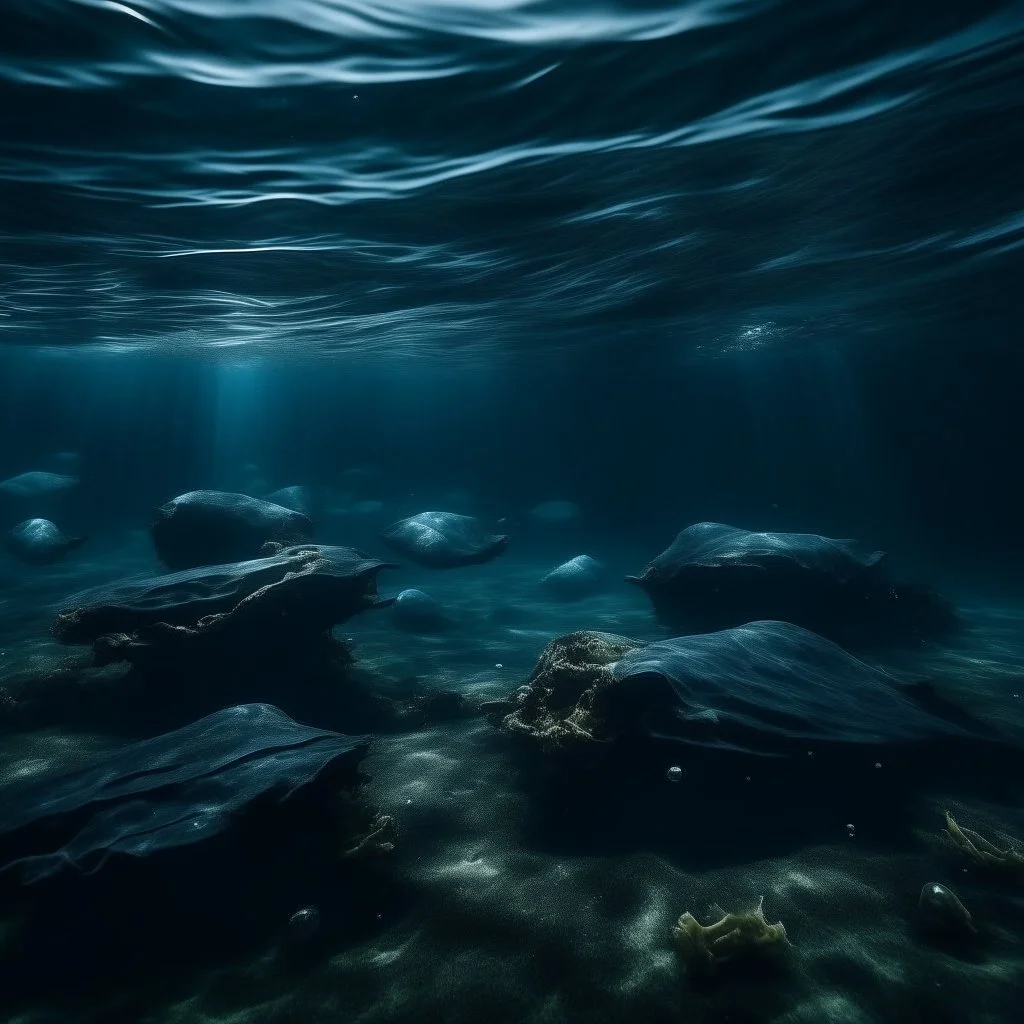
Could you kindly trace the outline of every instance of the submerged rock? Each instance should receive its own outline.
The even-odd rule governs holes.
[[[10,554],[24,562],[37,565],[48,564],[58,561],[85,542],[86,538],[82,536],[69,537],[63,534],[54,523],[46,519],[36,518],[21,522],[9,532],[6,539],[6,547]]]
[[[156,521],[152,524],[151,533],[158,555],[169,569],[184,569],[256,558],[265,542],[296,543],[312,541],[313,524],[307,516],[291,509],[243,494],[206,490],[199,490],[180,495],[158,509]]]
[[[443,631],[452,625],[439,602],[422,591],[415,589],[407,589],[400,592],[395,599],[391,612],[393,620],[398,628],[411,632],[431,633]]]
[[[696,523],[679,533],[670,547],[654,559],[639,576],[625,577],[647,593],[660,620],[671,629],[683,632],[720,630],[752,621],[771,619],[791,622],[838,641],[908,638],[952,629],[955,617],[949,605],[925,588],[890,582],[885,566],[885,552],[863,549],[856,541],[834,539],[812,534],[756,533],[713,522]]]
[[[918,701],[916,689],[903,687],[885,673],[862,662],[829,641],[790,623],[759,622],[716,633],[684,637],[643,646],[623,638],[595,633],[574,633],[551,642],[542,654],[529,680],[506,700],[485,706],[491,717],[507,731],[527,735],[546,746],[611,741],[625,736],[770,756],[806,756],[808,744],[840,746],[904,744],[945,737],[982,739],[986,736],[931,712]]]
[[[195,569],[159,577],[135,579],[91,590],[70,600],[70,607],[58,615],[52,632],[63,644],[92,643],[100,663],[187,655],[191,651],[208,655],[214,649],[252,652],[327,636],[331,627],[364,610],[388,606],[393,600],[377,597],[376,579],[381,570],[393,566],[344,546],[312,545],[285,548],[270,557]]]
[[[335,935],[351,921],[397,912],[399,882],[379,858],[373,865],[345,854],[379,831],[378,814],[364,799],[361,766],[372,742],[363,730],[306,725],[307,716],[288,714],[272,703],[226,701],[207,711],[147,733],[150,737],[111,749],[115,736],[104,736],[105,752],[88,754],[78,735],[81,720],[61,736],[60,755],[32,778],[19,778],[0,788],[0,891],[11,913],[5,923],[5,1004],[59,1018],[56,1004],[98,999],[104,1006],[127,990],[142,994],[166,984],[168,967],[213,977],[229,965],[274,952],[274,969],[307,959],[324,933]],[[289,917],[303,907],[318,908],[323,923],[312,944],[285,942]],[[60,991],[53,1006],[41,1002],[38,971],[45,963],[62,964]],[[59,768],[65,757],[81,767],[70,771]]]
[[[378,597],[377,576],[390,565],[349,548],[324,545],[285,547],[264,558],[152,577],[135,578],[72,597],[53,625],[53,633],[61,643],[91,645],[91,658],[82,667],[97,686],[58,681],[46,692],[23,695],[11,713],[23,723],[94,723],[99,730],[121,727],[167,729],[230,704],[261,702],[273,704],[299,719],[348,732],[372,732],[399,727],[406,712],[399,701],[380,691],[372,672],[356,667],[352,642],[334,637],[333,627],[364,611],[391,606],[393,600]]]
[[[397,552],[417,564],[431,568],[452,568],[485,563],[499,556],[507,548],[508,536],[489,533],[477,519],[448,512],[424,512],[396,523],[381,532],[381,539]]]
[[[93,765],[54,779],[48,778],[6,797],[0,819],[3,852],[17,851],[13,858],[0,857],[3,867],[28,885],[74,870],[88,875],[117,863],[136,862],[178,848],[206,842],[230,828],[246,808],[260,801],[265,811],[322,778],[333,764],[331,792],[342,776],[350,785],[356,781],[358,764],[368,752],[369,738],[331,732],[297,723],[275,707],[262,703],[227,708],[173,732],[129,745],[97,759]],[[276,802],[262,799],[276,793]]]
[[[826,639],[788,622],[762,621],[709,634],[693,635],[654,643],[625,655],[612,670],[621,687],[622,710],[642,708],[645,721],[657,722],[658,732],[683,742],[759,754],[804,756],[808,743],[846,745],[887,745],[919,742],[942,737],[968,737],[976,735],[961,724],[931,713],[918,698],[928,696],[917,687],[905,686],[886,673],[863,662]]]
[[[266,501],[302,514],[308,517],[312,516],[314,503],[310,489],[302,485],[292,485],[275,491],[266,496]]]
[[[618,725],[610,716],[604,699],[614,684],[613,666],[621,657],[640,646],[634,641],[607,633],[583,631],[556,638],[547,644],[527,682],[512,693],[507,700],[490,702],[484,706],[492,721],[506,731],[536,739],[545,748],[592,743],[614,738]]]
[[[0,493],[15,498],[30,498],[50,495],[71,489],[79,484],[79,479],[74,476],[42,471],[30,471],[0,482]]]
[[[606,579],[606,571],[604,566],[589,555],[583,554],[574,557],[547,573],[541,580],[541,586],[550,596],[563,601],[578,600],[592,595],[602,589]]]

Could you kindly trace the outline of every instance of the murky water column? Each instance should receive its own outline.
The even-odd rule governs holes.
[[[213,368],[215,379],[213,390],[214,409],[212,418],[211,447],[206,459],[208,486],[260,496],[270,489],[264,474],[261,455],[264,428],[267,424],[268,406],[267,373],[259,360],[242,363],[226,363]]]

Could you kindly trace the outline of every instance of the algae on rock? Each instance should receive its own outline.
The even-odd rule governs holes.
[[[614,739],[614,728],[604,713],[602,697],[616,684],[611,667],[625,654],[639,646],[635,641],[607,633],[580,631],[554,639],[543,650],[529,679],[504,701],[489,703],[485,709],[500,717],[500,727],[511,733],[529,736],[548,749],[576,744],[589,744]]]

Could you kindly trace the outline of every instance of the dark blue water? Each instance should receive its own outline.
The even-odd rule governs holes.
[[[1024,256],[1024,4],[856,0],[364,0],[0,0],[0,534],[39,516],[82,543],[39,565],[6,542],[0,558],[0,1022],[671,1021],[787,1024],[1015,1022],[1024,967],[1020,863],[1024,726],[1024,570],[1021,401]],[[179,632],[110,613],[103,636],[69,642],[58,615],[89,605],[79,594],[175,569],[150,529],[167,501],[200,488],[264,497],[295,484],[305,488],[315,540],[402,565],[380,571],[380,595],[426,591],[442,618],[412,630],[393,608],[332,610],[326,633],[302,573],[236,604],[272,530],[221,579],[216,623],[200,625],[196,580],[150,601]],[[235,738],[252,785],[217,776],[186,793],[156,786],[124,813],[97,817],[102,870],[25,888],[12,879],[10,832],[50,799],[7,797],[32,780],[64,798],[61,774],[119,750],[130,779],[150,777],[131,743],[156,740],[201,776],[206,755],[158,738],[233,704],[269,701],[305,725],[372,737],[361,783],[301,775],[298,797],[262,803],[266,736]],[[755,618],[796,619],[853,650],[805,665],[756,643],[776,690],[753,711],[721,698],[729,679],[756,694],[763,665],[724,661],[699,680],[712,706],[695,706],[675,653],[677,707],[640,692],[642,730],[613,735],[632,704],[599,696],[610,677],[594,664],[543,694],[547,644],[584,629],[646,645]],[[813,553],[779,574],[744,548],[739,577],[666,600],[630,584],[684,527],[703,522],[856,541],[889,575],[800,587]],[[698,982],[670,929],[683,912],[751,910],[758,900],[790,933],[789,959]],[[470,516],[508,548],[477,564],[436,569],[387,544],[388,525],[432,509]],[[218,835],[184,848],[110,837],[117,821],[185,822],[192,814]],[[545,573],[585,552],[605,574],[576,601],[544,588]],[[995,865],[942,839],[945,809],[995,844]],[[918,704],[883,703],[857,702],[863,672],[886,671]],[[938,926],[918,904],[925,882],[952,887],[971,914],[971,932],[948,901]],[[571,722],[528,717],[584,678],[595,684]],[[983,736],[981,748],[902,749],[883,728],[892,707],[892,735]],[[33,471],[69,477],[59,488],[25,495],[10,481]],[[86,810],[16,841],[67,840]],[[316,940],[297,939],[290,915],[315,906]],[[552,735],[587,734],[584,753],[552,753]],[[783,736],[789,745],[778,763],[748,757]],[[529,715],[508,719],[531,679]],[[800,704],[809,679],[830,695]],[[868,718],[882,740],[862,744]]]
[[[567,349],[584,352],[609,331],[637,346],[671,346],[682,354],[790,348],[828,340],[890,346],[955,331],[991,345],[1014,331],[1012,293],[1021,236],[1018,131],[1024,15],[1017,4],[827,2],[535,3],[154,0],[133,4],[63,0],[6,0],[2,43],[3,333],[11,343],[269,352],[349,352],[475,360]]]

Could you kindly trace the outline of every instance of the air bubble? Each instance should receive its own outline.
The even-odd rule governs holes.
[[[297,910],[288,920],[287,935],[290,942],[305,942],[312,938],[319,928],[320,922],[320,915],[318,910],[314,905]]]

